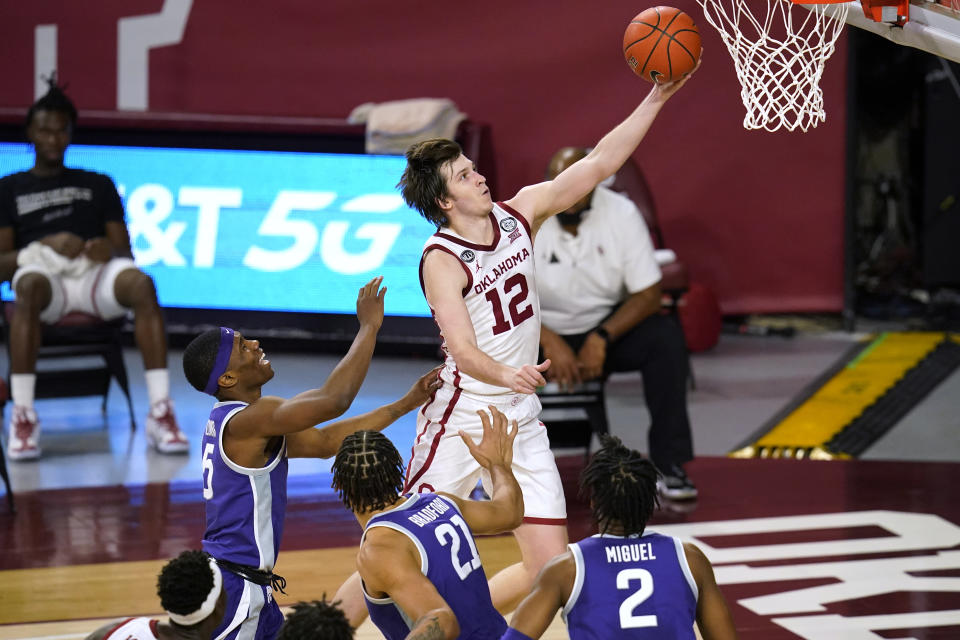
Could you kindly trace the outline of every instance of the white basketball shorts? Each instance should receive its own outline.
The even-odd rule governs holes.
[[[443,491],[467,499],[479,480],[488,494],[492,494],[491,477],[472,456],[458,434],[461,428],[478,442],[482,434],[482,424],[476,412],[492,405],[505,414],[510,422],[517,420],[518,434],[514,444],[513,471],[522,490],[525,508],[524,523],[566,525],[566,507],[563,490],[554,455],[550,449],[546,429],[539,419],[541,408],[538,396],[531,394],[507,394],[495,396],[475,396],[445,384],[417,414],[417,433],[406,475],[404,492],[424,492]]]
[[[51,302],[41,311],[40,320],[46,324],[54,324],[70,312],[81,312],[107,320],[118,318],[128,311],[115,299],[114,286],[118,275],[125,270],[137,268],[133,260],[126,258],[114,258],[76,277],[53,274],[40,265],[26,265],[17,269],[11,285],[14,290],[20,278],[29,273],[38,273],[46,277],[51,286]]]

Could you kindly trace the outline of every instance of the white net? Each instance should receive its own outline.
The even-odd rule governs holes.
[[[849,4],[834,5],[831,11],[825,12],[822,5],[800,7],[787,0],[766,0],[766,14],[755,16],[747,2],[760,8],[764,0],[697,0],[704,10],[706,20],[718,30],[734,61],[736,72],[742,86],[741,96],[747,112],[743,122],[744,128],[774,131],[782,128],[792,131],[798,128],[804,131],[825,120],[822,91],[819,85],[826,62],[834,52],[837,39],[845,24]]]

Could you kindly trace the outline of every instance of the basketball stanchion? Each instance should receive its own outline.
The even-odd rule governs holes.
[[[805,131],[826,120],[820,83],[826,62],[834,52],[836,42],[845,23],[848,4],[842,2],[838,11],[825,11],[823,6],[813,6],[807,11],[796,7],[788,0],[766,0],[766,12],[754,14],[751,5],[759,7],[762,3],[751,0],[697,0],[703,9],[706,20],[718,31],[734,62],[737,75],[742,87],[741,96],[747,112],[742,125],[747,129],[762,129],[773,132],[780,129]]]

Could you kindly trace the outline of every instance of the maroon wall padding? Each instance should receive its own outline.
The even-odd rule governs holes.
[[[358,103],[417,97],[449,97],[474,120],[491,124],[497,160],[500,198],[507,198],[524,185],[540,180],[549,155],[560,145],[594,143],[641,101],[650,86],[630,73],[620,50],[624,27],[644,6],[622,0],[567,3],[523,2],[458,3],[431,1],[396,3],[383,0],[249,3],[208,0],[194,1],[182,43],[150,52],[149,106],[152,111],[344,118]],[[842,238],[844,198],[846,43],[844,35],[822,78],[828,120],[808,133],[747,132],[741,127],[744,111],[731,57],[694,0],[676,0],[674,4],[692,15],[703,33],[704,64],[689,84],[669,102],[635,155],[654,189],[666,240],[691,267],[692,277],[716,292],[725,313],[839,310],[842,305]],[[58,24],[59,73],[82,110],[117,108],[117,18],[160,11],[162,0],[101,0],[92,4],[51,0],[41,3],[5,3],[0,55],[0,112],[26,108],[33,99],[33,33],[36,24]],[[765,0],[750,0],[763,13]]]

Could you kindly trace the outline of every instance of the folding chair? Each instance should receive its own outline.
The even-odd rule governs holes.
[[[589,460],[592,436],[610,433],[606,411],[604,391],[605,380],[595,380],[578,385],[570,392],[561,390],[557,383],[551,382],[536,391],[543,407],[542,420],[546,426],[552,447],[585,447],[585,458]]]
[[[106,412],[107,402],[111,379],[115,379],[125,395],[130,415],[131,430],[135,430],[136,426],[126,367],[123,358],[123,344],[121,338],[121,330],[125,322],[124,318],[108,321],[82,313],[70,313],[53,325],[43,325],[41,343],[38,355],[35,395],[37,399],[64,397],[102,396],[102,412]],[[10,353],[9,323],[13,313],[15,303],[4,303],[3,323],[1,327],[9,358]],[[102,365],[62,366],[71,359],[90,356],[102,358]],[[59,365],[43,366],[56,361]]]

